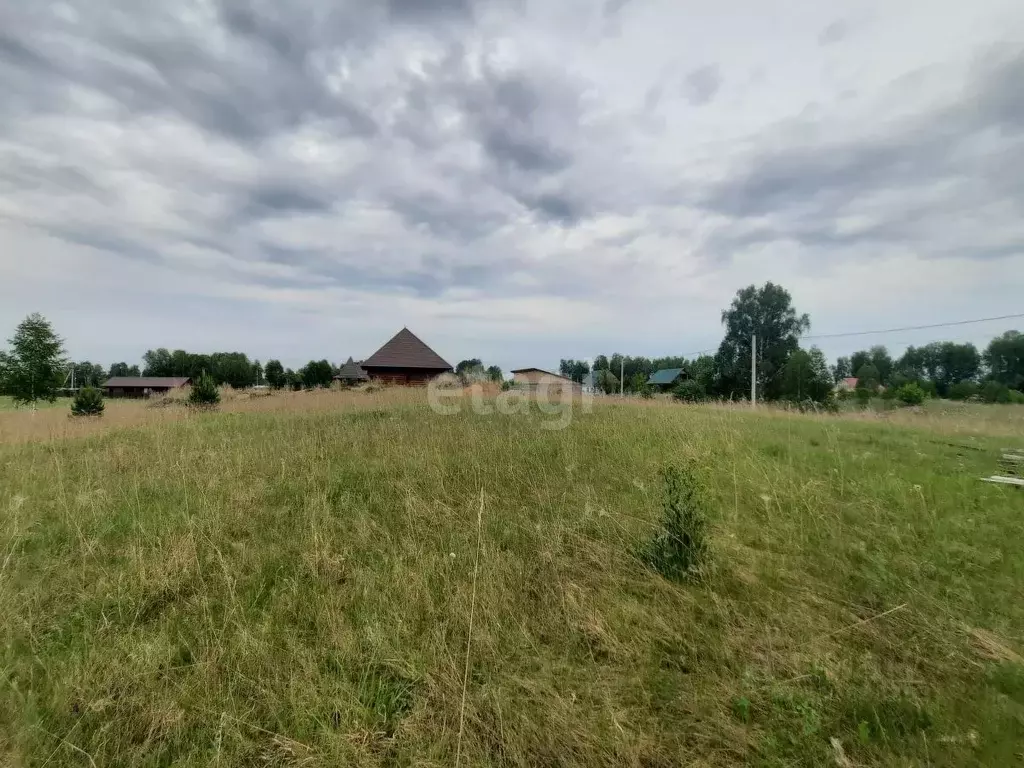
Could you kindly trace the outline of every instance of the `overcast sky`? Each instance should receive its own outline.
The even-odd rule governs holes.
[[[656,356],[714,348],[721,337],[720,313],[739,287],[770,280],[786,285],[818,334],[1024,313],[1024,4],[1019,0],[720,0],[682,3],[677,0],[212,0],[69,2],[0,0],[0,337],[32,310],[51,318],[76,359],[136,362],[149,347],[242,351],[296,367],[311,358],[365,358],[405,324],[452,363],[469,356],[510,368],[619,351]],[[942,338],[984,342],[1014,322],[821,342],[830,357],[882,340],[895,347]]]

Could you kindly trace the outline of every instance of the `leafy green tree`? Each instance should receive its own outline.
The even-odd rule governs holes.
[[[934,342],[922,347],[908,347],[896,365],[896,371],[908,381],[918,381],[924,388],[924,382],[929,381],[933,383],[937,392],[943,396],[947,396],[953,386],[962,381],[975,381],[980,378],[983,356],[972,343],[961,344],[952,342]]]
[[[816,346],[808,352],[799,348],[791,354],[782,372],[782,396],[786,399],[795,402],[804,402],[808,400],[818,403],[828,403],[833,397],[833,380],[823,353]]]
[[[102,366],[87,361],[76,363],[72,363],[71,368],[74,375],[73,379],[75,388],[80,388],[86,386],[98,386],[104,382],[106,378],[106,372]]]
[[[456,365],[455,373],[460,376],[467,375],[473,373],[482,372],[484,368],[481,360],[476,358],[463,360]]]
[[[881,386],[881,379],[880,374],[877,368],[869,362],[863,365],[856,373],[857,379],[857,383],[856,388],[874,392]]]
[[[618,393],[619,389],[619,379],[609,370],[605,369],[596,372],[595,383],[596,387],[608,395]]]
[[[211,375],[204,371],[197,377],[193,380],[189,400],[189,405],[200,407],[215,407],[220,401],[220,394],[215,381]]]
[[[666,366],[670,367],[684,367],[690,378],[699,382],[707,394],[715,393],[718,388],[718,371],[716,358],[711,355],[700,355],[691,363],[678,366]]]
[[[302,384],[308,388],[325,388],[331,385],[333,378],[333,369],[330,363],[327,360],[311,361],[298,373]]]
[[[989,403],[1010,403],[1010,390],[1006,385],[999,381],[991,379],[984,382],[980,390],[980,396],[983,401]]]
[[[564,359],[560,361],[559,370],[560,374],[576,382],[581,383],[586,376],[590,373],[591,367],[585,360]]]
[[[682,402],[702,402],[707,399],[707,392],[700,382],[695,379],[684,379],[678,383],[672,391],[673,398]]]
[[[253,365],[246,354],[238,352],[227,352],[214,353],[209,357],[213,369],[211,374],[218,384],[226,384],[236,389],[241,389],[255,384],[255,374]]]
[[[85,386],[76,393],[71,406],[71,414],[76,417],[83,416],[102,416],[105,406],[101,390],[92,386]]]
[[[486,375],[490,381],[499,383],[503,381],[504,377],[501,368],[495,365],[491,365],[486,370]]]
[[[799,337],[811,326],[807,314],[799,315],[793,307],[791,295],[782,287],[769,282],[760,288],[752,285],[738,291],[729,309],[722,311],[722,321],[726,327],[726,333],[717,353],[716,360],[722,379],[723,394],[734,396],[749,396],[751,372],[751,336],[757,336],[757,379],[759,396],[768,399],[778,399],[782,393],[782,370],[790,356],[799,346]]]
[[[42,400],[54,402],[65,378],[67,366],[63,341],[54,331],[50,323],[41,314],[33,313],[17,326],[14,335],[9,341],[11,348],[10,353],[0,353],[0,381],[3,385],[3,391],[12,396],[17,404],[27,404]]]
[[[652,396],[652,388],[648,381],[649,375],[637,370],[632,376],[629,382],[627,389],[631,392],[641,395],[643,397],[648,397]]]
[[[895,394],[895,398],[904,405],[912,406],[919,405],[924,402],[926,395],[925,391],[915,382],[909,382],[900,387]]]
[[[138,365],[130,365],[125,362],[119,362],[111,365],[110,369],[108,373],[108,378],[117,377],[125,377],[132,376],[137,377],[141,375],[140,369]]]
[[[274,359],[267,362],[264,372],[265,377],[268,383],[272,388],[279,389],[285,386],[286,381],[284,368],[279,360]]]
[[[896,365],[886,347],[882,345],[876,345],[867,350],[862,350],[854,353],[850,358],[850,369],[852,373],[847,376],[855,376],[860,369],[867,365],[873,366],[878,373],[878,385],[888,385]]]
[[[1015,330],[1011,330],[992,340],[984,352],[984,359],[992,378],[1010,388],[1024,390],[1024,334]]]
[[[163,377],[175,375],[173,368],[172,357],[170,351],[165,348],[159,348],[155,350],[148,350],[143,356],[143,375],[149,377]]]
[[[853,369],[850,357],[839,357],[833,371],[833,378],[836,383],[853,376]]]
[[[973,381],[961,381],[951,387],[947,395],[952,400],[966,401],[978,395],[979,391],[979,387],[977,383]]]

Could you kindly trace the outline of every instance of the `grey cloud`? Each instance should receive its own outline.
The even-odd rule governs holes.
[[[387,0],[386,4],[389,14],[392,18],[418,21],[435,17],[439,15],[466,18],[472,16],[473,6],[472,0]]]
[[[172,113],[235,140],[258,141],[312,117],[331,121],[341,134],[372,135],[378,129],[368,111],[328,89],[323,73],[316,71],[311,54],[324,41],[302,33],[324,23],[327,29],[345,30],[345,13],[293,15],[287,26],[277,16],[232,2],[223,2],[219,13],[228,34],[222,43],[199,32],[173,16],[155,11],[142,20],[108,9],[95,12],[91,8],[82,14],[86,20],[71,25],[29,13],[17,20],[23,43],[6,36],[0,44],[0,51],[10,65],[21,73],[6,72],[2,78],[15,94],[31,89],[33,109],[64,110],[70,86],[84,88],[117,100],[128,113]]]
[[[824,27],[820,33],[818,39],[819,44],[824,46],[840,42],[846,39],[850,32],[849,24],[845,20],[839,19]]]
[[[607,17],[611,17],[617,15],[625,6],[631,2],[631,0],[605,0],[603,8],[603,14]]]
[[[557,194],[542,194],[532,198],[527,198],[524,202],[546,220],[555,221],[563,225],[572,225],[578,222],[583,213],[579,205],[565,196]]]
[[[580,95],[585,87],[558,71],[519,69],[499,72],[485,62],[473,61],[458,42],[449,47],[447,55],[421,78],[410,78],[405,85],[406,110],[399,130],[424,151],[437,152],[449,143],[471,141],[481,150],[486,161],[485,173],[474,181],[502,191],[549,221],[576,222],[588,209],[580,200],[571,205],[537,191],[578,163],[577,150],[582,139]],[[438,114],[457,113],[463,128],[455,137],[438,127],[443,123]]]
[[[249,191],[245,210],[252,215],[275,214],[291,212],[325,212],[332,207],[334,197],[325,193],[317,194],[315,189],[293,185],[271,184],[265,186],[257,187]]]
[[[725,234],[719,242],[732,246],[790,239],[813,247],[847,245],[866,241],[892,243],[924,242],[946,223],[969,212],[1002,205],[1024,210],[1024,184],[1019,173],[1024,163],[1013,160],[1024,155],[1024,94],[1018,86],[1024,76],[1024,56],[1018,56],[978,70],[965,99],[936,107],[932,112],[898,123],[878,126],[870,135],[841,141],[808,142],[803,134],[795,134],[787,147],[746,157],[741,171],[712,188],[703,201],[707,208],[736,219],[773,222]],[[1021,247],[1009,230],[1004,245],[965,242],[930,243],[930,253],[987,256]],[[839,223],[848,216],[866,216],[866,224],[850,229]],[[882,207],[872,202],[880,195],[886,196]],[[933,190],[947,190],[943,196],[935,199]],[[1007,163],[1017,169],[1006,173]]]
[[[714,99],[722,84],[721,74],[718,65],[707,65],[691,71],[684,79],[683,95],[692,105],[697,106],[705,105]]]

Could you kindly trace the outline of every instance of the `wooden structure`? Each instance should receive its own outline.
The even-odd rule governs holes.
[[[1009,452],[1002,454],[999,461],[1001,474],[981,479],[985,482],[1014,486],[1024,488],[1024,454],[1020,454],[1010,449],[1005,449]]]
[[[341,368],[338,374],[333,377],[333,380],[345,385],[353,385],[369,381],[369,376],[360,363],[356,363],[351,356]]]
[[[113,377],[107,380],[102,386],[107,397],[145,398],[155,394],[162,394],[188,385],[192,380],[188,377]]]
[[[442,373],[450,373],[454,368],[449,364],[407,328],[404,328],[362,363],[362,368],[371,380],[384,383],[408,385],[424,384]]]
[[[529,390],[538,390],[545,391],[549,394],[576,393],[582,393],[582,386],[568,378],[539,368],[530,367],[511,371],[513,378],[513,383],[516,387]]]

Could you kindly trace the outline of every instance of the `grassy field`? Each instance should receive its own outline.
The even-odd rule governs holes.
[[[549,415],[436,415],[413,393],[329,393],[231,401],[216,415],[111,402],[101,423],[70,422],[62,412],[0,414],[0,765],[546,766],[801,765],[1012,765],[1024,760],[1024,493],[981,483],[1003,447],[1024,447],[1024,408],[956,409],[838,418],[659,404],[601,403],[560,431],[542,429]],[[710,568],[699,583],[677,585],[648,570],[635,555],[657,528],[663,505],[662,468],[693,461],[703,482],[712,532]]]
[[[16,406],[12,397],[8,396],[0,395],[0,413],[8,411],[32,411],[24,406]],[[36,409],[53,408],[62,408],[66,409],[70,408],[71,398],[58,398],[55,402],[51,403],[45,401],[41,401],[36,404]]]

